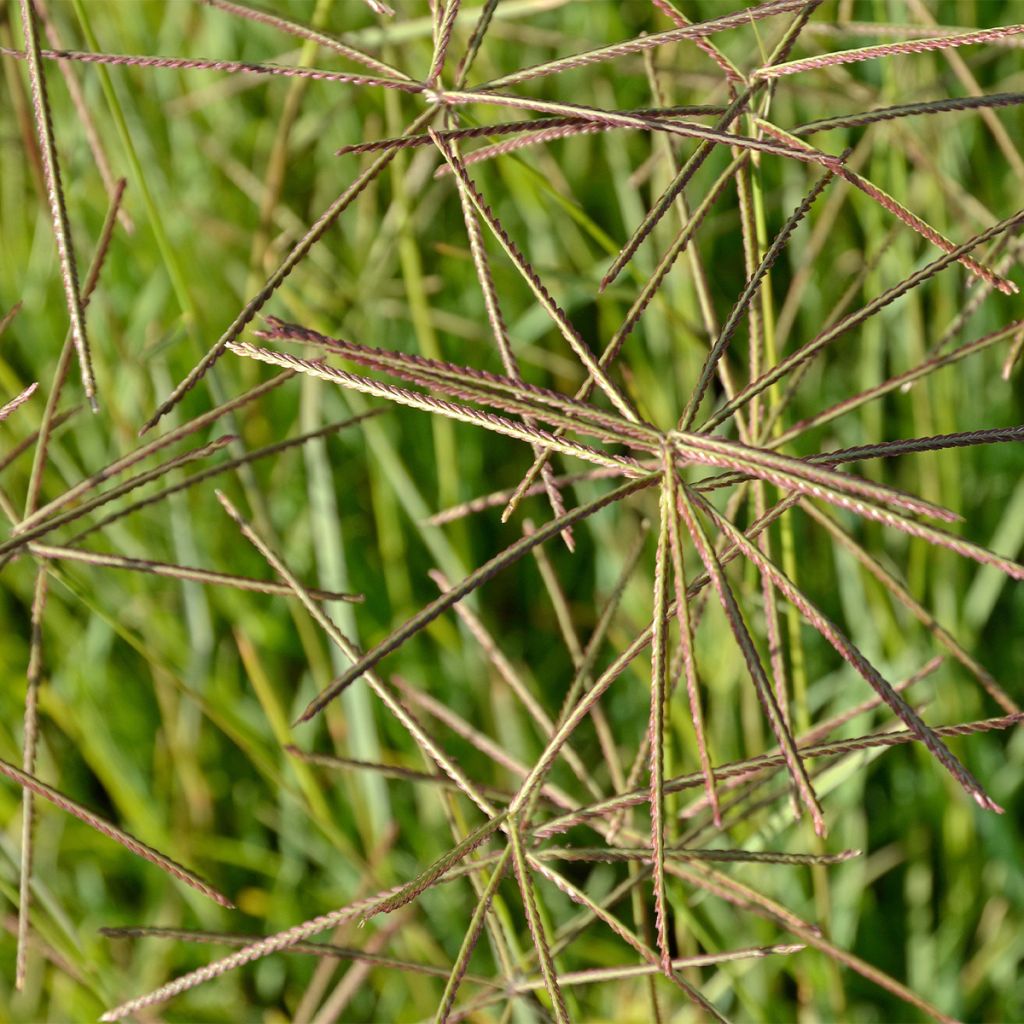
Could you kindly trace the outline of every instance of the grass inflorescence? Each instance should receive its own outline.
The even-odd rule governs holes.
[[[994,24],[1010,8],[956,3],[778,0],[755,4],[538,0],[321,1],[262,8],[229,0],[172,6],[21,2],[0,21],[5,84],[0,291],[0,597],[4,608],[3,863],[10,968],[0,982],[12,1019],[384,1020],[1020,1019],[1021,922],[1020,624],[1024,611],[1021,361],[1022,25]]]

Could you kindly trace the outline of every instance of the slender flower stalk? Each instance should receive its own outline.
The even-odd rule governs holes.
[[[298,79],[392,89],[409,93],[422,93],[426,86],[405,78],[375,77],[345,72],[336,72],[313,68],[294,67],[250,62],[211,60],[200,58],[183,58],[128,54],[114,54],[67,50],[38,50],[40,59],[110,66],[121,66],[169,70],[237,73]],[[0,56],[31,61],[31,48],[27,47],[24,52],[0,46]]]
[[[347,59],[365,66],[381,75],[399,79],[409,79],[407,75],[397,68],[377,58],[363,52],[326,33],[297,23],[273,13],[257,9],[233,0],[203,0],[210,6],[233,16],[271,27],[296,37],[316,44],[339,54]]]
[[[39,45],[35,11],[30,0],[19,0],[25,46],[24,57],[28,63],[33,108],[41,153],[51,216],[61,269],[61,276],[70,319],[71,331],[78,357],[83,389],[93,411],[97,411],[96,390],[82,299],[79,287],[77,264],[56,147],[47,87],[41,61],[44,54]],[[12,52],[0,49],[0,53],[9,56]]]
[[[234,904],[226,897],[195,874],[162,853],[90,811],[69,797],[46,784],[34,776],[0,758],[0,773],[69,814],[158,867],[173,877],[206,896],[223,907],[233,908]]]
[[[762,69],[755,73],[759,78],[772,78],[849,63],[905,54],[913,54],[1002,40],[1024,32],[1024,25],[1009,25],[996,28],[939,37],[881,44],[877,46],[848,50],[792,61]]]

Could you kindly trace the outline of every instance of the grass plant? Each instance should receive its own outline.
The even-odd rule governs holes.
[[[0,225],[0,609],[3,951],[0,997],[4,1020],[361,1021],[1020,1020],[1024,1015],[1022,672],[1024,498],[1021,420],[1024,36],[1014,5],[953,0],[631,0],[429,0],[171,4],[20,0],[1,13]]]

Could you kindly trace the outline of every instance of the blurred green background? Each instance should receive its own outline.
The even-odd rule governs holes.
[[[433,788],[298,764],[282,743],[422,768],[415,746],[358,683],[318,722],[292,731],[288,724],[342,664],[297,602],[68,563],[52,563],[44,642],[40,777],[212,880],[240,909],[226,913],[47,804],[38,809],[32,955],[26,990],[13,992],[21,790],[0,785],[0,1020],[85,1020],[217,955],[211,946],[100,937],[99,926],[154,924],[268,934],[410,877],[452,845],[442,804]],[[120,225],[88,316],[102,410],[60,429],[44,482],[44,501],[136,446],[136,431],[324,208],[372,158],[333,155],[338,146],[399,133],[423,106],[418,97],[345,85],[193,71],[74,67],[114,175],[126,177],[131,234]],[[826,870],[737,865],[729,872],[825,927],[836,943],[902,980],[947,1013],[979,1022],[1024,1020],[1023,738],[1019,731],[950,742],[1007,814],[982,813],[922,751],[906,747],[841,763],[824,786],[830,850],[859,847],[865,856]],[[212,488],[224,485],[310,585],[366,593],[365,605],[330,606],[347,632],[368,647],[436,594],[428,569],[458,578],[519,536],[522,514],[503,527],[497,508],[445,528],[423,524],[436,510],[518,482],[531,457],[521,444],[391,406],[384,415],[122,519],[89,541],[95,549],[266,577],[269,571],[217,505]],[[433,180],[434,151],[396,158],[287,280],[267,311],[357,341],[499,370],[451,179]],[[596,282],[671,175],[660,139],[611,131],[535,147],[472,169],[485,197],[594,347],[612,335],[678,224],[668,217],[620,280],[599,298]],[[1024,190],[1022,107],[897,120],[813,137],[830,154],[850,145],[859,171],[958,243],[1016,210]],[[0,311],[25,303],[0,342],[0,397],[50,377],[68,324],[22,64],[4,57],[0,131]],[[819,201],[770,276],[782,353],[813,337],[852,283],[854,309],[937,254],[863,195],[838,183]],[[274,1021],[313,1016],[314,996],[356,970],[341,1021],[430,1019],[444,980],[339,962],[326,974],[310,957],[277,955],[223,977],[157,1010],[166,1021]],[[351,68],[335,55],[201,4],[79,0],[48,5],[66,48]],[[877,526],[843,522],[1019,701],[1024,695],[1024,590],[988,569]],[[1020,48],[985,46],[865,62],[782,80],[770,116],[786,129],[821,117],[967,93],[963,67],[984,93],[1024,91]],[[1002,379],[1004,344],[799,438],[794,455],[879,440],[1022,423],[1021,371]],[[814,951],[704,970],[704,992],[736,1021],[902,1021],[914,1011]],[[910,294],[837,343],[804,379],[787,424],[918,363],[974,292],[959,267]],[[960,512],[964,536],[1018,559],[1024,542],[1024,463],[1018,443],[866,463],[857,470]],[[801,513],[791,518],[800,584],[891,680],[908,676],[939,651],[930,635]],[[443,703],[527,764],[544,742],[470,636],[449,613],[383,665]],[[671,27],[647,2],[503,0],[469,81],[478,82],[560,55]],[[708,345],[689,260],[680,261],[624,350],[624,381],[650,421],[668,427],[683,405]],[[573,672],[535,562],[528,558],[484,587],[470,603],[553,715]],[[587,638],[657,496],[652,491],[606,511],[577,530],[578,552],[546,545],[580,635]],[[715,761],[756,755],[771,741],[723,617],[711,604],[697,639]],[[425,75],[432,51],[427,5],[401,2],[390,30],[359,0],[275,3],[275,11],[374,51],[415,77]],[[23,557],[0,574],[0,756],[18,765],[35,562]],[[571,392],[581,383],[578,366],[508,260],[487,240],[503,307],[526,379]],[[86,267],[108,206],[104,188],[58,67],[46,68],[75,246]],[[297,378],[236,415],[232,427],[250,449],[341,419],[372,404],[323,384]],[[461,881],[419,900],[380,947],[397,956],[447,968],[456,955],[475,900]],[[921,25],[914,2],[825,2],[798,44],[798,55],[885,41],[887,25]],[[626,109],[654,104],[642,60],[631,57],[519,86],[526,95]],[[764,922],[681,888],[674,890],[680,954],[787,940]],[[745,282],[735,192],[728,191],[697,236],[719,321]],[[805,712],[815,722],[870,696],[866,686],[805,626],[798,634],[809,682]],[[669,103],[726,103],[720,71],[691,44],[658,49],[654,66]],[[913,692],[933,724],[993,716],[998,710],[950,658]],[[650,662],[640,657],[603,701],[627,766],[646,730]],[[649,1020],[645,982],[575,987],[569,1006],[575,1020]],[[771,238],[811,184],[808,167],[764,157],[755,172]],[[792,825],[782,798],[736,828],[727,845],[817,850],[808,822]],[[650,619],[653,539],[649,538],[599,664],[606,665]],[[267,376],[263,368],[228,354],[168,422],[179,422]],[[1022,5],[950,0],[923,7],[941,26],[982,27],[1019,19]],[[560,958],[565,971],[634,961],[626,946],[595,925]],[[716,38],[743,69],[758,63],[789,21],[787,14]],[[442,725],[432,727],[474,780],[509,788],[516,778]],[[993,295],[967,321],[957,339],[972,340],[1020,315],[1020,299]],[[685,700],[672,705],[670,771],[696,768]],[[44,399],[39,396],[0,426],[0,456],[39,425]],[[761,622],[760,585],[751,567],[729,570],[753,624]],[[611,783],[589,723],[575,743],[604,789]],[[31,455],[3,470],[0,485],[21,508]],[[475,1020],[544,1020],[541,1002],[518,1001],[511,1019],[493,1007]],[[16,4],[0,10],[0,45],[22,48]],[[716,152],[687,193],[694,204],[728,160]],[[600,865],[571,877],[605,892],[622,873]],[[673,988],[660,989],[665,1019],[693,1019]],[[460,55],[479,7],[467,1],[452,47]],[[362,948],[381,932],[381,922],[331,939]],[[693,21],[716,16],[733,5],[697,1],[684,7]],[[567,900],[541,887],[555,924],[572,916]],[[852,736],[891,720],[877,711],[843,727]],[[506,882],[506,898],[528,949],[517,892]],[[519,115],[471,106],[471,124]],[[587,483],[567,493],[575,503],[597,496],[605,485]],[[482,942],[471,971],[488,974],[491,955]],[[560,764],[552,780],[576,793],[576,779]],[[550,511],[534,498],[524,513],[541,521]],[[74,369],[64,405],[82,400]],[[747,373],[741,327],[734,372]]]

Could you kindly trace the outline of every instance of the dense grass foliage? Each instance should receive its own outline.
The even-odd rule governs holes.
[[[21,1],[0,11],[4,98],[0,106],[0,773],[0,1016],[5,1020],[331,1021],[1024,1020],[1024,744],[1018,724],[1024,670],[1023,308],[1024,73],[1017,5],[948,0],[777,0],[744,10],[737,0],[432,0],[292,0],[272,5]],[[532,489],[502,515],[532,463]]]

